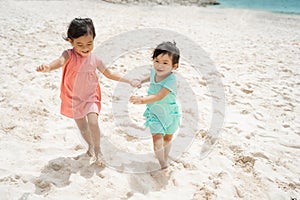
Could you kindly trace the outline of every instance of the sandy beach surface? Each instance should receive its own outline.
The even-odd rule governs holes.
[[[0,200],[34,200],[129,199],[133,200],[166,199],[190,200],[215,199],[222,200],[241,199],[300,200],[300,60],[300,16],[253,11],[206,7],[119,5],[95,0],[35,1],[0,1],[0,83]],[[178,98],[182,108],[182,126],[175,136],[169,171],[157,171],[158,165],[152,151],[152,143],[149,131],[144,128],[142,115],[145,107],[128,103],[129,94],[146,94],[147,84],[138,90],[100,76],[102,95],[102,108],[99,119],[101,131],[101,144],[107,164],[105,168],[89,164],[88,159],[85,155],[86,149],[74,121],[60,115],[60,90],[61,70],[43,74],[34,71],[38,65],[50,62],[70,46],[62,37],[70,21],[76,17],[89,17],[93,19],[96,30],[95,49],[103,58],[111,69],[120,73],[137,76],[149,72],[145,69],[151,65],[151,47],[134,49],[134,41],[147,44],[153,36],[157,41],[166,39],[163,35],[151,35],[151,29],[162,33],[170,31],[180,36],[176,41],[183,54],[180,66],[176,73],[180,77],[178,93]],[[140,29],[148,37],[132,40],[126,38],[128,32],[137,33]],[[214,94],[212,89],[214,80],[218,80],[221,91]],[[202,49],[200,57],[189,57],[196,48]],[[216,73],[211,73],[205,66],[214,68]],[[111,40],[121,35],[121,41]],[[190,62],[194,60],[199,61],[199,65]],[[188,45],[187,41],[192,41],[192,45]]]

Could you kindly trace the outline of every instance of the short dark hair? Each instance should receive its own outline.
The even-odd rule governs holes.
[[[92,20],[89,18],[74,18],[69,25],[69,27],[67,33],[67,38],[64,38],[67,40],[68,38],[73,40],[74,39],[78,38],[85,35],[89,35],[89,34],[93,36],[94,39],[96,35],[94,26]]]
[[[152,59],[155,59],[157,57],[161,54],[166,54],[172,57],[172,64],[178,64],[180,56],[180,52],[178,48],[177,49],[176,44],[174,41],[173,43],[168,41],[169,42],[163,42],[157,46],[153,52]]]

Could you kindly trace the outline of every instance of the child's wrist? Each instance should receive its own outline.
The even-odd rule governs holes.
[[[125,83],[127,83],[131,85],[132,85],[132,79],[123,79]]]
[[[141,95],[140,100],[141,104],[145,103],[144,102],[144,97],[142,96]]]

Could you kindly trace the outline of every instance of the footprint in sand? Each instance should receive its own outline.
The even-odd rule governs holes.
[[[244,115],[251,113],[247,110],[243,110],[242,109],[241,114],[245,114]]]
[[[69,184],[69,179],[71,174],[71,170],[69,165],[67,161],[64,159],[58,159],[54,161],[50,161],[48,165],[43,168],[41,176],[34,180],[34,183],[36,187],[36,194],[42,194],[50,190],[53,184],[54,185],[58,187],[62,187],[65,186]]]
[[[212,189],[208,188],[204,185],[206,185],[205,182],[203,186],[197,185],[196,185],[197,187],[195,192],[194,193],[192,200],[207,199],[215,199],[216,197],[216,195]]]
[[[38,178],[39,179],[34,180],[34,183],[36,187],[36,189],[35,193],[38,194],[42,194],[47,192],[50,191],[51,187],[51,183],[48,181],[43,180]]]
[[[236,155],[235,161],[235,165],[240,167],[244,170],[249,173],[253,171],[253,168],[255,163],[255,159],[251,156],[238,155],[237,157]]]
[[[0,179],[0,183],[6,183],[16,185],[20,183],[27,183],[28,181],[28,180],[19,175],[12,175],[10,176],[4,177]]]
[[[262,121],[264,117],[263,114],[256,112],[258,113],[256,113],[253,115],[255,119],[258,119],[256,120]]]
[[[241,88],[241,91],[247,94],[249,94],[253,93],[253,90]]]
[[[262,158],[268,160],[270,159],[267,157],[267,156],[260,152],[255,152],[257,153],[253,153],[253,156],[258,158]]]

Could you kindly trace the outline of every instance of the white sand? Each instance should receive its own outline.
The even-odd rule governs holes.
[[[275,14],[254,11],[190,7],[153,7],[114,5],[94,0],[70,1],[0,1],[0,63],[2,71],[0,78],[0,111],[1,115],[0,130],[0,200],[81,199],[178,199],[182,200],[199,199],[269,199],[274,200],[295,198],[300,199],[300,123],[299,119],[300,109],[299,103],[300,91],[300,16]],[[73,121],[60,115],[59,110],[60,105],[59,92],[61,74],[60,70],[45,74],[35,72],[35,67],[42,63],[47,63],[61,54],[63,50],[70,47],[61,37],[70,21],[77,16],[93,18],[97,34],[95,46],[99,45],[120,33],[145,28],[159,28],[174,31],[191,39],[205,51],[221,74],[225,95],[225,119],[216,145],[208,148],[209,155],[200,158],[204,140],[208,137],[213,113],[212,98],[206,83],[207,77],[198,73],[190,65],[187,55],[177,73],[182,76],[195,93],[196,104],[185,107],[182,111],[186,121],[181,128],[183,134],[176,137],[176,142],[188,141],[189,145],[183,149],[173,148],[170,155],[177,155],[176,151],[184,151],[177,161],[171,163],[170,172],[134,173],[148,171],[157,167],[152,151],[152,145],[148,130],[144,128],[142,115],[144,107],[127,104],[127,96],[131,93],[145,93],[145,87],[138,91],[104,78],[100,78],[103,101],[99,122],[102,130],[102,147],[105,153],[105,158],[110,165],[104,168],[88,165],[88,159],[84,157],[85,147]],[[150,52],[145,50],[122,56],[111,64],[112,69],[124,73],[149,63]],[[182,104],[190,102],[188,90],[180,84],[178,98]],[[119,87],[124,88],[125,93],[116,96],[114,91],[120,91]],[[135,124],[128,127],[128,118]],[[191,134],[194,140],[189,141]],[[141,153],[141,158],[135,157]]]

